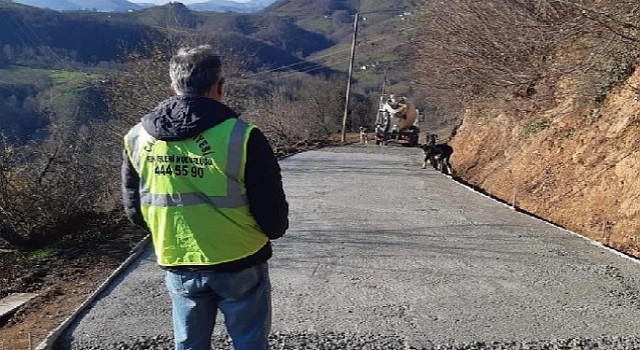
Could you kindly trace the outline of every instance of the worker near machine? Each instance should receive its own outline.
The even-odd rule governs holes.
[[[389,140],[395,140],[406,139],[406,135],[403,137],[403,133],[415,126],[417,122],[417,110],[414,105],[403,96],[399,96],[391,94],[379,111],[384,115],[385,126],[385,130],[383,138],[385,143]],[[412,139],[418,136],[411,135]]]
[[[397,119],[396,125],[397,123],[398,130],[402,130],[412,126],[417,119],[417,111],[414,105],[410,102],[403,96],[390,95],[390,97],[387,101],[385,109],[392,117]]]
[[[401,96],[399,97],[394,94],[392,94],[387,101],[387,104],[392,107],[390,108],[397,109],[406,104],[406,100],[405,97]]]
[[[226,327],[236,350],[267,350],[271,322],[271,289],[267,261],[272,255],[270,240],[280,238],[288,227],[288,206],[282,186],[280,169],[271,147],[262,132],[253,125],[239,119],[236,113],[222,103],[224,80],[221,74],[221,61],[208,46],[181,49],[171,60],[169,71],[175,96],[162,102],[127,133],[124,139],[125,150],[122,171],[123,200],[126,213],[131,221],[150,230],[158,263],[166,272],[166,285],[171,296],[175,345],[175,349],[210,350],[213,330],[218,309],[224,314]]]

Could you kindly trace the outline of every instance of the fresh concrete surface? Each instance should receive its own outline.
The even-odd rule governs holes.
[[[270,262],[273,291],[273,332],[278,334],[309,333],[313,334],[338,333],[399,337],[407,347],[423,347],[454,342],[521,342],[572,338],[621,337],[635,336],[640,327],[640,265],[566,231],[525,215],[468,189],[432,169],[421,170],[420,149],[355,145],[298,154],[282,161],[285,188],[291,209],[290,228],[285,237],[273,242],[274,256]],[[151,250],[147,251],[63,337],[75,344],[95,344],[130,343],[137,338],[171,335],[170,303],[164,286],[162,270],[156,267]],[[224,332],[223,327],[218,327],[216,333]]]

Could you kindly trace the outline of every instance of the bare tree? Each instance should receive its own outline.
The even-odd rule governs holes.
[[[50,138],[43,142],[33,142],[19,147],[8,144],[5,137],[0,157],[0,217],[2,221],[0,228],[0,238],[15,247],[26,248],[40,247],[66,233],[64,226],[96,210],[103,188],[100,178],[93,175],[108,170],[100,167],[104,157],[99,151],[96,140],[91,138],[87,130],[75,130],[74,134],[69,131],[69,125],[52,124],[50,128]]]
[[[422,33],[413,41],[419,49],[415,60],[417,68],[423,73],[419,83],[434,89],[451,101],[460,100],[470,102],[482,96],[490,96],[498,91],[509,92],[515,97],[530,98],[535,95],[537,103],[553,103],[554,96],[558,91],[551,89],[542,94],[538,89],[539,85],[553,86],[560,77],[570,74],[581,74],[585,83],[581,88],[575,87],[568,92],[588,98],[596,98],[600,84],[605,86],[599,90],[608,88],[612,83],[601,83],[610,75],[616,75],[616,71],[628,71],[635,63],[635,59],[627,57],[629,51],[637,50],[638,26],[638,4],[631,1],[613,2],[578,0],[492,0],[479,2],[470,0],[453,0],[444,2],[429,2],[425,4],[418,18]],[[573,55],[566,55],[567,48],[572,48]]]
[[[453,0],[426,5],[420,17],[420,23],[424,25],[424,36],[417,40],[423,62],[418,66],[426,73],[434,77],[435,83],[443,87],[466,88],[472,93],[485,86],[509,86],[513,87],[528,86],[540,78],[540,67],[544,62],[547,55],[551,54],[559,35],[566,35],[561,28],[565,28],[567,24],[579,21],[581,13],[570,6],[548,1],[491,0],[480,2],[468,0]]]
[[[266,94],[262,93],[247,98],[247,107],[245,117],[259,126],[265,133],[279,153],[288,153],[303,145],[327,139],[328,135],[339,130],[344,103],[342,89],[336,89],[337,82],[317,77],[307,76],[301,73],[288,73],[283,76],[275,79]]]

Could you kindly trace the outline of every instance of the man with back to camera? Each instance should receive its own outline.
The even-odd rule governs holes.
[[[210,350],[212,335],[218,309],[223,313],[227,329],[236,350],[267,350],[271,321],[271,290],[267,261],[272,255],[270,240],[280,238],[288,228],[288,205],[283,189],[280,168],[270,145],[262,132],[253,125],[240,120],[234,112],[222,103],[224,79],[221,75],[221,61],[207,45],[180,50],[171,60],[169,72],[175,96],[164,101],[128,132],[124,139],[125,148],[122,169],[122,188],[125,211],[131,221],[150,230],[158,263],[166,272],[166,285],[171,295],[175,350]]]

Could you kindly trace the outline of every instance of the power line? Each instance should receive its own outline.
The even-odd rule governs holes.
[[[304,74],[323,69],[326,69],[327,67],[322,65],[318,65],[320,66],[304,70],[297,71],[291,71],[281,72],[280,76],[286,75],[290,75],[302,73]],[[333,63],[341,63],[346,62],[350,60],[350,57],[344,57]],[[398,44],[396,44],[388,48],[392,49],[400,46],[404,44],[402,43]],[[257,75],[260,73],[257,73],[253,75]]]
[[[300,61],[302,62],[297,62],[292,64],[281,66],[271,69],[254,73],[252,74],[247,75],[244,77],[252,77],[256,75],[259,75],[267,73],[277,72],[277,71],[301,65],[314,64],[312,63],[319,64],[318,62],[310,61]],[[333,52],[322,55],[317,57],[318,59],[321,58],[329,57],[344,53],[344,52],[349,50],[340,50]],[[325,68],[324,65],[323,68]]]
[[[311,61],[303,61],[270,69],[242,76],[248,78],[263,74],[276,72],[281,70],[298,66],[310,64],[311,63],[320,64],[319,62]],[[351,49],[349,47],[325,54],[320,56],[314,57],[314,60],[331,57],[337,55],[349,53]],[[360,46],[364,44],[371,44],[391,38],[395,36],[394,34],[387,34],[376,38],[375,40],[363,42],[358,43],[357,46]],[[306,70],[304,70],[293,72],[285,72],[288,73],[305,72],[309,72],[319,70],[328,67],[324,66],[320,66]],[[409,26],[411,27],[398,28],[398,30],[405,32],[414,30],[418,28],[417,26]],[[397,44],[389,48],[394,48],[399,46],[403,44]],[[345,60],[343,58],[337,62],[342,62]]]
[[[66,66],[68,70],[75,70],[71,66],[66,63],[51,47],[47,46],[45,41],[24,21],[19,21],[8,13],[6,15],[15,25],[18,30],[14,32],[20,41],[27,47],[33,47],[35,50],[40,49],[44,50],[48,49],[49,53],[55,61],[56,61],[62,66]],[[24,37],[20,35],[19,30],[24,36]]]

